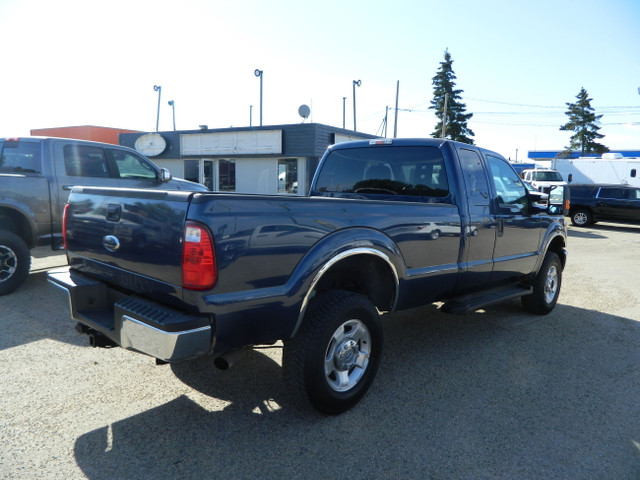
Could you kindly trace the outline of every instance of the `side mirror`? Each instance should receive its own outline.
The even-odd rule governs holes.
[[[570,206],[570,191],[568,186],[564,185],[551,186],[548,201],[548,206],[547,210],[550,215],[568,215]]]
[[[172,178],[172,176],[169,170],[165,168],[161,168],[159,178],[160,176],[160,182],[163,183],[170,181]]]

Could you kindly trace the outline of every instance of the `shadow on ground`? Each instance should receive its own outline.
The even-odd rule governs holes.
[[[281,379],[280,364],[258,351],[251,352],[232,371],[216,372],[210,358],[172,366],[175,376],[198,393],[230,402],[222,411],[208,411],[186,395],[166,404],[80,436],[74,445],[76,461],[86,476],[94,480],[121,478],[305,478],[387,479],[392,478],[640,478],[640,357],[640,323],[626,319],[561,305],[545,318],[524,315],[516,302],[481,313],[459,316],[444,315],[431,306],[385,318],[386,345],[382,366],[370,392],[357,407],[338,417],[324,417],[301,413],[287,403],[288,393]]]

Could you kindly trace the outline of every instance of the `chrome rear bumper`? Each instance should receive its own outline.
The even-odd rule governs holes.
[[[74,320],[107,337],[121,347],[154,357],[165,362],[175,362],[197,357],[211,353],[214,342],[211,320],[208,316],[192,315],[140,297],[129,296],[111,289],[104,283],[67,268],[48,271],[48,282],[64,291],[69,299],[71,316]]]

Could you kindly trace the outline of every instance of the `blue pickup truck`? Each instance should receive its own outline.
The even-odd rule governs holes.
[[[174,362],[211,354],[222,360],[237,349],[283,341],[283,372],[297,398],[326,414],[341,413],[357,403],[372,383],[381,358],[383,339],[380,315],[440,301],[444,311],[464,314],[493,303],[520,297],[525,308],[537,315],[551,312],[558,298],[566,257],[565,188],[553,189],[546,206],[539,205],[503,156],[484,149],[441,139],[389,139],[341,143],[330,147],[321,159],[307,197],[227,194],[86,187],[73,188],[62,227],[70,267],[49,273],[49,281],[69,294],[72,317],[94,346],[118,346],[152,356],[162,362]]]

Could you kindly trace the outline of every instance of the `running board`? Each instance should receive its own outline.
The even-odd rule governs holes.
[[[451,299],[445,302],[441,308],[441,311],[454,314],[467,314],[490,305],[497,303],[531,294],[533,293],[533,287],[529,286],[514,286],[506,288],[489,290],[478,294],[472,294]]]

